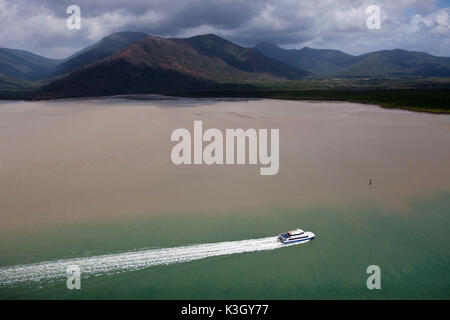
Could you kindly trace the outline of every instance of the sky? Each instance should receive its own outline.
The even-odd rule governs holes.
[[[286,48],[304,48],[302,47],[337,49],[355,55],[378,50],[401,48],[407,50],[422,51],[441,56],[450,56],[450,0],[125,0],[0,0],[0,47],[21,49],[52,58],[64,58],[112,33],[120,31],[141,31],[155,36],[172,37],[187,37],[201,34],[214,33],[243,46],[252,46],[261,41],[269,41]],[[69,5],[78,5],[81,10],[81,29],[67,29],[66,22],[68,16],[66,10]],[[380,10],[380,29],[367,28],[367,19],[372,15],[365,10],[372,5],[378,6]]]

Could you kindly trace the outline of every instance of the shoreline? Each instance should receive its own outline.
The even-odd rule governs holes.
[[[414,112],[434,114],[450,114],[450,104],[446,104],[450,99],[450,90],[444,89],[428,89],[424,90],[404,89],[383,89],[381,90],[273,90],[248,92],[242,91],[231,91],[226,93],[215,91],[197,93],[179,94],[176,96],[185,97],[214,97],[257,98],[294,101],[329,102],[339,102],[358,103],[378,106],[385,109],[394,109]],[[433,107],[424,106],[429,103]],[[433,96],[433,92],[439,96]],[[394,96],[398,94],[401,96]]]
[[[125,99],[147,101],[170,100],[176,100],[186,98],[203,98],[239,100],[246,99],[266,99],[313,102],[341,102],[358,103],[378,106],[385,109],[400,110],[423,113],[436,114],[450,114],[450,90],[446,89],[383,89],[361,90],[342,89],[332,90],[317,89],[309,90],[294,90],[205,90],[174,92],[136,93],[109,95],[104,95],[80,97],[69,97],[49,99],[37,99],[32,96],[21,97],[17,96],[4,100],[0,94],[0,101],[4,102],[33,101],[44,101],[48,102],[63,101],[74,101],[93,100],[109,98]]]

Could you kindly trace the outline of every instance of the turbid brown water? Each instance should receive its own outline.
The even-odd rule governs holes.
[[[227,257],[218,257],[164,267],[160,267],[84,280],[91,285],[77,293],[65,289],[65,282],[48,284],[40,291],[33,287],[1,288],[0,297],[175,298],[320,298],[421,297],[448,298],[449,276],[441,273],[449,267],[449,239],[446,230],[449,226],[450,190],[450,116],[434,115],[382,109],[375,106],[344,103],[265,100],[215,100],[165,99],[159,100],[108,98],[44,102],[13,102],[0,105],[0,218],[1,224],[0,267],[55,259],[106,254],[139,249],[268,237],[292,227],[304,227],[319,234],[313,243],[301,247]],[[276,176],[260,176],[258,165],[173,165],[170,159],[171,133],[176,128],[193,129],[193,120],[202,120],[204,128],[280,128],[280,170]],[[369,291],[365,286],[365,268],[371,264],[380,264],[387,274],[382,294]],[[265,271],[249,274],[244,271],[256,263]],[[186,272],[192,276],[186,280],[182,275]],[[142,282],[142,273],[149,278]],[[115,292],[110,286],[122,288]],[[165,278],[170,285],[162,285]],[[210,268],[216,266],[216,275]]]

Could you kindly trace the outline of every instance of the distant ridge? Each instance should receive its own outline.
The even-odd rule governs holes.
[[[322,76],[350,78],[363,78],[367,77],[372,78],[405,77],[446,77],[450,76],[450,58],[446,57],[436,57],[426,53],[402,50],[398,49],[373,52],[357,56],[350,55],[338,50],[320,49],[313,49],[306,47],[302,49],[283,49],[272,43],[266,42],[262,42],[253,47],[258,51],[267,56],[294,67],[309,71]]]
[[[0,48],[0,74],[4,78],[9,77],[11,80],[11,77],[24,80],[37,81],[50,76],[54,71],[56,67],[62,60],[51,59],[40,56],[27,51],[15,49]]]

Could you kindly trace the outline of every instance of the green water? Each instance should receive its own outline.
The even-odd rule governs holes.
[[[380,207],[373,203],[355,204],[339,208],[291,208],[273,207],[259,212],[219,212],[215,214],[175,213],[158,217],[117,222],[76,225],[59,229],[42,230],[12,235],[2,232],[0,246],[1,266],[55,259],[95,255],[133,250],[265,237],[299,226],[314,232],[318,238],[306,244],[268,251],[215,257],[190,262],[153,267],[143,270],[81,279],[82,290],[67,290],[65,280],[42,283],[29,283],[0,289],[1,299],[246,299],[450,299],[450,194],[441,194],[429,198],[411,200],[408,212],[398,212]],[[381,290],[368,290],[366,286],[366,267],[374,264],[381,267]]]

